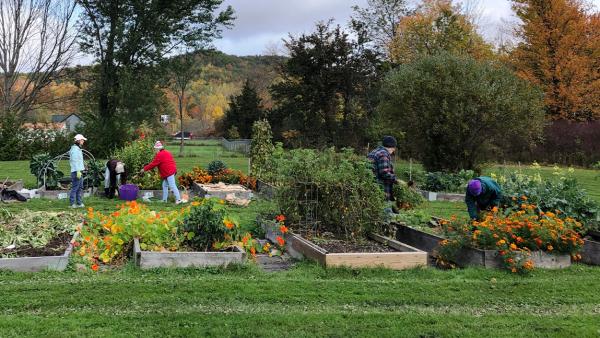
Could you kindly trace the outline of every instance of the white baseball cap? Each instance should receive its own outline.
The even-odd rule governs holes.
[[[82,140],[87,141],[87,137],[86,139],[82,134],[78,134],[74,136],[75,141],[79,141]]]

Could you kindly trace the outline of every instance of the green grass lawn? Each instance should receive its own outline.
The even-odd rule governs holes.
[[[597,337],[600,332],[600,294],[598,290],[599,268],[578,265],[562,271],[536,271],[525,277],[501,271],[474,269],[443,271],[431,268],[396,271],[377,269],[358,270],[338,269],[324,269],[314,264],[304,263],[287,272],[265,273],[250,265],[218,269],[161,270],[140,271],[130,266],[119,270],[97,273],[80,273],[76,272],[27,274],[0,273],[0,336],[72,337],[83,336],[125,336],[305,337],[323,336],[338,337],[397,337],[401,336],[414,337]]]
[[[179,146],[170,144],[165,148],[172,152],[175,157],[179,173],[190,171],[197,166],[207,167],[210,162],[214,160],[221,160],[230,168],[243,171],[244,173],[248,172],[249,160],[245,155],[237,152],[231,152],[226,150],[214,141],[191,141],[196,142],[184,148],[184,157],[177,157],[179,153]],[[0,181],[4,181],[7,177],[13,179],[23,179],[24,183],[26,187],[35,187],[36,183],[35,177],[30,173],[29,166],[29,161],[0,161]],[[68,173],[70,170],[68,161],[63,160],[59,163],[59,167],[64,173]]]

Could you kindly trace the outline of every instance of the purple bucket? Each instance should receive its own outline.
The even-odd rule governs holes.
[[[137,199],[137,197],[139,189],[137,185],[131,184],[123,184],[119,189],[119,196],[121,200],[129,201],[133,201]]]

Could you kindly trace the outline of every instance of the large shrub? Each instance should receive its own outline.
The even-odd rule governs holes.
[[[387,76],[382,87],[380,108],[385,125],[394,127],[398,133],[405,133],[406,147],[412,154],[420,158],[426,169],[430,171],[457,171],[461,169],[478,169],[486,160],[494,158],[509,138],[526,143],[532,142],[541,134],[544,118],[542,96],[541,92],[516,76],[507,68],[491,62],[481,62],[470,58],[440,54],[419,59],[413,63],[401,65]]]
[[[375,181],[370,166],[365,159],[356,155],[350,149],[338,153],[332,148],[321,151],[300,149],[284,152],[279,144],[274,155],[275,172],[274,181],[278,187],[277,200],[282,212],[289,217],[291,226],[300,231],[329,232],[349,238],[366,234],[370,231],[376,231],[382,220],[384,205],[384,193]]]

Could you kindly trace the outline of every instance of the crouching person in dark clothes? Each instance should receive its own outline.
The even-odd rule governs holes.
[[[502,199],[502,191],[498,183],[489,177],[481,176],[468,182],[468,185],[466,190],[465,201],[469,215],[472,220],[479,220],[481,211],[491,210],[495,207],[500,207]]]
[[[105,196],[110,199],[115,198],[115,193],[119,185],[125,184],[127,179],[127,174],[124,163],[115,159],[111,159],[106,163],[105,176]]]

